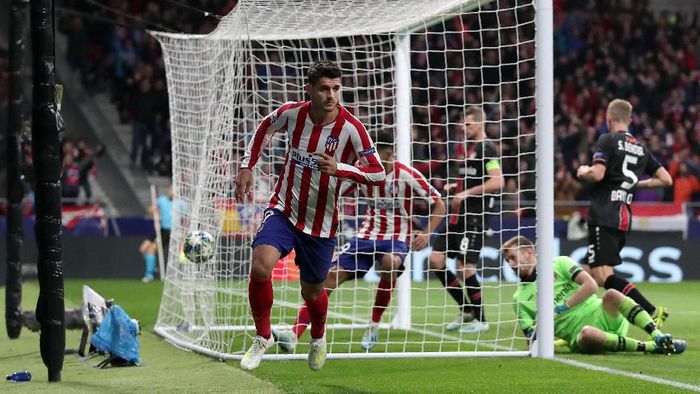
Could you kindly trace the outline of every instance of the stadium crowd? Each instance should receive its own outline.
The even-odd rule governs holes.
[[[589,162],[595,141],[600,134],[606,132],[605,107],[614,97],[627,98],[635,107],[631,132],[646,144],[676,180],[671,190],[637,192],[637,201],[700,202],[700,42],[698,14],[652,13],[646,1],[623,0],[608,2],[557,0],[555,4],[555,115],[557,200],[586,200],[588,187],[574,178],[577,165]],[[534,44],[530,42],[508,47],[516,37],[534,37],[534,25],[515,23],[528,18],[519,18],[518,12],[531,12],[531,8],[521,7],[515,12],[485,13],[453,20],[432,30],[448,32],[445,40],[438,34],[426,34],[426,40],[413,40],[413,82],[422,88],[413,90],[414,118],[414,165],[431,171],[433,183],[440,188],[445,177],[436,163],[459,158],[460,132],[455,126],[464,103],[497,102],[501,105],[486,105],[489,137],[499,139],[506,184],[504,199],[521,204],[534,200],[534,59]],[[144,29],[167,29],[188,33],[209,33],[218,21],[192,9],[152,0],[128,1],[111,0],[98,4],[74,0],[63,0],[58,3],[59,29],[68,38],[68,61],[91,93],[108,92],[124,123],[131,123],[133,136],[131,159],[147,170],[168,176],[171,166],[167,92],[164,67],[159,45]],[[223,16],[235,5],[236,0],[201,0],[187,4]],[[7,60],[0,56],[0,87],[7,87]],[[0,88],[0,120],[6,111],[7,91]],[[476,33],[474,29],[498,25],[516,28]],[[454,66],[479,68],[480,72],[462,73],[448,70]],[[559,207],[557,213],[566,216],[572,208]],[[480,49],[484,46],[500,46],[500,50]],[[443,47],[445,53],[424,50]]]
[[[144,170],[166,176],[171,172],[170,129],[168,114],[168,100],[164,65],[159,44],[145,29],[164,30],[196,34],[210,33],[217,25],[216,17],[207,17],[197,9],[210,11],[214,15],[226,15],[235,4],[234,0],[201,0],[194,2],[195,8],[188,8],[184,2],[167,2],[140,0],[126,2],[114,0],[97,3],[78,0],[61,0],[59,10],[59,30],[68,38],[67,61],[71,68],[79,73],[85,87],[92,93],[107,92],[111,101],[118,109],[120,121],[132,125],[131,162],[140,165]]]

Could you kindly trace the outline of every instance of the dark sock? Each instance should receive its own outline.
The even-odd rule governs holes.
[[[608,351],[617,352],[652,351],[656,349],[656,345],[654,341],[640,341],[636,339],[628,337],[619,336],[616,334],[605,332],[605,336],[604,349]]]
[[[475,318],[483,322],[485,321],[485,317],[482,306],[482,288],[475,274],[465,279],[465,284],[467,292],[474,314]]]
[[[624,295],[629,297],[644,309],[649,315],[653,315],[656,309],[641,293],[635,286],[635,285],[625,279],[612,275],[605,280],[604,289],[614,289],[620,291]]]
[[[471,313],[472,309],[465,297],[461,284],[453,272],[452,273],[448,268],[434,270],[435,274],[451,296],[461,308],[464,313]]]
[[[629,297],[625,297],[618,309],[623,316],[632,324],[646,331],[653,338],[661,334],[661,333],[651,317],[642,307],[638,305]]]

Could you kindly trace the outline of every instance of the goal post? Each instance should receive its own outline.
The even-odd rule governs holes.
[[[342,103],[374,136],[391,131],[397,161],[412,166],[441,191],[468,154],[462,119],[464,108],[476,105],[484,107],[486,140],[497,149],[507,186],[500,192],[489,192],[484,199],[494,202],[480,224],[485,245],[475,266],[490,329],[472,334],[448,329],[459,308],[428,266],[429,249],[409,253],[389,306],[382,317],[378,345],[368,353],[359,344],[368,322],[377,289],[377,264],[363,279],[345,282],[330,295],[327,334],[329,358],[446,357],[521,356],[535,353],[549,358],[548,348],[530,349],[518,327],[512,297],[518,278],[500,258],[499,245],[514,234],[537,236],[538,251],[551,262],[552,232],[518,203],[522,200],[538,200],[537,216],[548,201],[536,191],[553,189],[536,174],[548,170],[535,157],[553,157],[539,145],[551,140],[551,119],[540,105],[551,106],[551,79],[546,92],[539,91],[541,78],[552,78],[535,63],[540,61],[540,27],[539,4],[532,0],[297,0],[281,3],[268,0],[242,0],[209,36],[152,32],[162,46],[168,86],[172,135],[174,210],[164,289],[155,331],[175,345],[222,359],[241,359],[255,332],[247,298],[252,240],[262,220],[262,213],[285,162],[289,140],[282,132],[272,138],[254,171],[253,202],[245,204],[233,203],[233,181],[246,145],[262,118],[287,101],[303,101],[306,68],[314,61],[328,59],[337,63],[343,72]],[[291,256],[280,261],[273,272],[274,304],[271,314],[273,327],[292,324],[303,301],[299,293],[298,271]],[[375,200],[356,195],[340,199],[338,253],[360,227],[365,211],[377,206]],[[197,264],[187,261],[180,252],[187,233],[196,230],[208,231],[218,242],[213,259]],[[394,199],[409,207],[417,228],[422,228],[433,207],[420,199],[394,195]],[[293,354],[286,354],[277,346],[264,356],[272,359],[306,358],[306,333]],[[547,324],[539,325],[539,337],[546,338]],[[548,141],[534,131],[536,127],[550,134]],[[551,4],[549,0],[549,27],[542,34],[551,35]],[[452,258],[447,264],[460,277]]]
[[[396,90],[396,159],[406,164],[411,162],[411,105],[410,101],[411,93],[411,84],[410,35],[406,33],[396,33],[394,39],[394,55]],[[397,310],[392,323],[393,327],[399,329],[411,329],[411,275],[401,275],[397,281]],[[409,253],[404,262],[405,271],[411,273],[411,257]]]
[[[536,0],[536,24],[538,29],[536,34],[537,92],[537,127],[544,132],[537,133],[537,190],[553,191],[549,193],[538,193],[537,214],[537,245],[536,249],[538,257],[537,268],[540,278],[547,278],[548,280],[538,280],[538,294],[547,296],[538,296],[537,304],[539,313],[538,336],[536,355],[543,358],[553,358],[554,354],[554,293],[553,280],[549,280],[554,276],[552,261],[554,257],[552,244],[554,239],[554,171],[553,160],[547,160],[554,157],[553,86],[553,13],[552,0]]]

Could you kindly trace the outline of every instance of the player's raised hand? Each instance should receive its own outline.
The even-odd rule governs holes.
[[[245,196],[249,193],[253,178],[253,174],[251,170],[246,168],[241,168],[236,177],[235,183],[236,187],[234,194],[234,196],[237,202],[241,203],[245,202]]]
[[[427,246],[428,246],[430,234],[421,231],[416,233],[411,243],[411,249],[414,251],[419,251],[423,249]]]
[[[330,175],[334,175],[337,170],[337,163],[335,159],[331,156],[324,152],[318,152],[320,153],[315,153],[320,170],[329,174]]]

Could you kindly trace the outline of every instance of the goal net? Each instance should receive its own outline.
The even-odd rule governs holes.
[[[521,201],[535,199],[535,102],[535,13],[533,1],[517,0],[296,0],[292,1],[242,0],[209,36],[153,33],[161,43],[167,72],[172,134],[174,203],[173,223],[165,284],[155,331],[176,345],[223,359],[241,358],[255,333],[247,297],[252,241],[285,160],[288,142],[284,133],[274,135],[254,171],[253,202],[239,205],[233,202],[234,179],[246,145],[262,118],[287,101],[305,101],[303,89],[307,67],[316,60],[328,59],[337,63],[343,71],[342,104],[360,119],[374,138],[380,131],[393,133],[397,160],[415,167],[444,195],[449,179],[470,177],[463,164],[469,150],[461,118],[465,108],[471,105],[484,106],[486,139],[496,147],[505,181],[504,190],[488,195],[482,227],[484,245],[476,266],[489,330],[473,333],[447,330],[460,309],[428,266],[430,248],[408,254],[404,271],[380,324],[377,344],[369,353],[359,345],[370,318],[379,275],[377,266],[361,279],[344,283],[330,295],[327,335],[329,357],[369,357],[527,355],[530,350],[518,326],[512,298],[518,278],[499,256],[499,245],[514,234],[534,235],[534,214]],[[291,256],[279,262],[273,273],[274,286],[273,327],[292,324],[302,303],[297,270]],[[360,227],[365,212],[375,206],[373,200],[354,195],[341,199],[338,253]],[[186,260],[181,252],[185,236],[193,230],[205,230],[216,238],[216,256],[199,265]],[[399,202],[410,205],[415,228],[423,228],[433,207],[419,199]],[[277,347],[268,350],[267,358],[305,358],[308,351],[308,332],[292,354]],[[448,258],[448,268],[456,270],[455,261]]]

